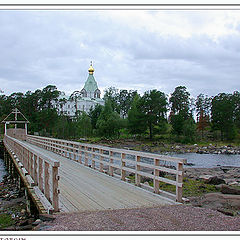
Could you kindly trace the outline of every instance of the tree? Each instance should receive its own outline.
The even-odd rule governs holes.
[[[188,118],[190,119],[185,120],[183,124],[183,129],[184,143],[187,143],[195,141],[196,130],[196,126],[192,118]]]
[[[112,109],[111,102],[109,101],[107,101],[97,121],[96,126],[99,136],[111,138],[117,136],[119,137],[120,133],[121,132],[119,132],[122,126],[122,122],[118,113],[114,112]]]
[[[77,132],[79,137],[88,137],[92,136],[92,128],[91,119],[84,111],[77,120]]]
[[[162,92],[155,90],[151,90],[146,92],[145,92],[140,101],[140,105],[139,106],[142,112],[145,116],[144,118],[145,118],[146,123],[149,130],[149,136],[151,140],[153,137],[153,126],[159,123],[163,120],[166,119],[167,105],[167,99],[166,95]]]
[[[129,90],[120,90],[120,91],[117,97],[118,102],[119,106],[120,112],[121,117],[126,118],[127,116],[127,114],[131,106],[131,104],[134,98],[137,94],[137,91]]]
[[[95,129],[96,129],[96,124],[99,117],[103,109],[103,106],[102,106],[98,104],[99,105],[96,105],[94,109],[92,107],[90,110],[89,115],[91,119],[92,128]]]
[[[188,92],[187,91],[185,86],[180,86],[176,87],[169,100],[169,101],[171,108],[171,117],[170,119],[172,127],[172,133],[178,135],[176,136],[180,136],[183,133],[184,121],[188,119],[192,118],[191,101],[190,97],[190,93]]]
[[[202,140],[203,138],[203,133],[207,126],[208,128],[209,124],[210,126],[209,115],[205,115],[203,111],[201,111],[200,114],[200,116],[198,116],[197,121],[198,121],[197,124],[197,128],[200,132],[201,130]]]
[[[211,117],[212,119],[213,129],[218,130],[220,130],[221,134],[221,140],[223,141],[224,138],[231,140],[235,137],[236,131],[235,133],[234,122],[234,103],[232,94],[220,93],[212,99]]]
[[[133,134],[144,134],[147,128],[147,126],[145,122],[145,115],[140,110],[140,96],[137,94],[134,98],[129,111],[128,112],[128,116],[127,121],[128,119],[128,123],[127,125],[130,133]]]
[[[190,112],[189,114],[190,106],[190,93],[188,92],[187,91],[185,86],[180,86],[176,87],[174,92],[172,93],[170,98],[169,101],[171,107],[171,111],[176,115],[181,113],[184,118],[185,119],[189,118]]]
[[[202,137],[203,139],[203,133],[206,128],[206,127],[210,125],[210,118],[211,102],[211,98],[208,97],[208,96],[201,93],[201,94],[198,95],[196,100],[195,103],[196,108],[197,124],[197,128],[200,132],[201,130]]]
[[[239,128],[240,130],[240,93],[238,91],[234,91],[233,94],[232,98],[233,98],[234,109],[233,118],[235,126]]]
[[[48,85],[42,90],[41,95],[41,100],[40,105],[42,109],[46,109],[47,108],[49,109],[53,107],[53,102],[57,102],[59,97],[60,91],[58,91],[56,86],[52,85]]]
[[[111,103],[111,107],[113,111],[115,111],[120,114],[120,107],[118,103],[118,94],[119,90],[114,87],[112,87],[108,88],[108,89],[104,91],[104,95],[103,100],[104,98],[106,104],[106,102],[110,102]]]

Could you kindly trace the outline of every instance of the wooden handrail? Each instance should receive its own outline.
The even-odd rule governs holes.
[[[53,207],[54,211],[59,211],[58,180],[59,182],[58,169],[60,165],[59,161],[47,156],[43,154],[39,151],[25,144],[21,141],[5,134],[4,138],[4,142],[5,146],[14,152],[18,159],[21,165],[26,169],[27,175],[31,176],[34,183],[33,185],[37,186],[45,196],[48,201],[50,202]]]
[[[147,177],[153,180],[154,185],[153,189],[155,193],[162,193],[158,186],[161,181],[176,186],[176,202],[182,202],[183,169],[183,164],[186,163],[186,159],[171,157],[163,155],[149,153],[129,150],[113,148],[91,144],[87,144],[83,143],[64,140],[30,135],[27,135],[27,141],[38,146],[54,152],[65,157],[88,166],[89,160],[92,162],[91,167],[96,169],[96,162],[99,163],[98,171],[103,172],[103,165],[107,166],[109,170],[109,175],[114,176],[114,169],[119,169],[122,181],[126,179],[126,172],[130,172],[135,173],[135,184],[139,187],[141,184],[141,177]],[[175,175],[175,180],[170,179],[163,177],[159,177],[161,171]],[[176,169],[171,168],[159,163],[162,161],[176,164]],[[140,161],[142,157],[152,159],[153,164]],[[152,174],[143,171],[142,168],[149,169]],[[127,159],[127,155],[131,155],[135,160]],[[126,163],[130,163],[133,168],[126,166]],[[120,154],[120,156],[114,156],[114,154]],[[119,163],[113,162],[114,160]]]

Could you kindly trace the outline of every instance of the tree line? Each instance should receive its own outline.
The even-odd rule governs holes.
[[[75,117],[70,117],[58,112],[54,106],[64,104],[63,100],[59,99],[60,92],[56,86],[49,85],[41,90],[37,90],[34,92],[29,91],[24,94],[19,92],[7,96],[2,93],[0,96],[0,116],[2,120],[13,108],[17,107],[29,120],[29,132],[32,134],[37,133],[44,136],[51,136],[59,138],[74,139],[94,137],[111,138],[126,138],[147,137],[151,139],[158,138],[164,138],[179,142],[185,143],[203,140],[240,141],[240,94],[237,90],[232,93],[220,93],[215,96],[209,97],[201,92],[195,99],[191,97],[185,86],[178,86],[169,96],[163,92],[159,91],[155,89],[147,91],[141,95],[136,91],[132,90],[121,90],[111,87],[105,90],[104,98],[105,102],[104,106],[98,105],[88,113],[77,111]]]

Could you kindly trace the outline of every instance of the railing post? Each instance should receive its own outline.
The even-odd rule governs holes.
[[[56,212],[59,211],[59,200],[58,193],[59,195],[58,186],[58,182],[59,178],[58,173],[58,167],[54,167],[53,165],[52,170],[52,187],[53,199],[52,201],[53,207]]]
[[[34,163],[33,156],[34,156],[32,152],[30,152],[30,166],[31,172],[30,170],[31,174],[31,177],[35,176],[34,175]]]
[[[82,147],[80,144],[78,147],[78,161],[81,165],[82,163]]]
[[[178,202],[182,202],[182,191],[183,175],[183,164],[182,162],[178,162],[177,167],[177,172],[178,170],[176,178],[177,185],[176,188],[176,201]],[[182,186],[178,186],[179,183]]]
[[[157,168],[156,170],[157,165],[158,167],[160,162],[159,159],[154,159],[154,192],[158,194],[159,192],[159,180],[156,179],[156,177],[159,177],[159,172],[160,172]]]
[[[87,146],[83,147],[85,148],[84,155],[85,156],[84,161],[84,165],[87,166],[88,166],[88,155],[87,150],[88,152],[88,147]]]
[[[38,176],[39,189],[44,193],[43,184],[43,165],[42,167],[43,163],[43,161],[39,156],[38,171],[39,175]]]
[[[109,151],[109,158],[110,156],[109,161],[109,175],[111,176],[115,175],[113,173],[113,167],[110,165],[113,164],[113,158],[112,160],[113,152],[111,151]]]
[[[73,144],[73,160],[76,161],[76,145]]]
[[[139,170],[140,172],[141,168],[138,164],[140,161],[140,156],[136,156],[136,163],[135,172],[136,170],[135,175],[135,185],[140,186],[141,178],[141,177],[138,173]]]
[[[34,155],[34,179],[35,185],[38,185],[38,163],[37,162],[38,160],[37,157],[38,159],[37,155]]]
[[[94,153],[95,152],[95,148],[91,149],[93,150],[92,159],[92,168],[95,169],[95,160],[94,160],[96,156]]]
[[[124,162],[125,156],[127,154],[121,153],[121,180],[125,181],[126,173],[127,172],[123,169],[125,166],[125,160]]]
[[[44,192],[46,197],[50,202],[50,194],[49,179],[49,165],[45,160],[44,162]]]
[[[102,172],[103,172],[103,163],[102,162],[103,158],[104,157],[100,156],[100,166],[99,171]],[[100,150],[100,154],[103,154],[103,150],[101,148]]]

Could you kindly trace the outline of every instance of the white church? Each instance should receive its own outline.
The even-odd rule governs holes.
[[[70,97],[67,97],[64,92],[61,93],[58,99],[59,100],[58,104],[55,104],[55,108],[56,107],[59,114],[63,114],[72,117],[76,116],[76,113],[81,114],[81,112],[84,112],[89,113],[90,109],[94,109],[97,104],[104,106],[104,100],[100,98],[101,92],[98,88],[98,86],[93,75],[94,71],[94,69],[91,62],[90,68],[88,70],[89,74],[84,86],[82,90],[80,91],[74,91],[71,95]]]

